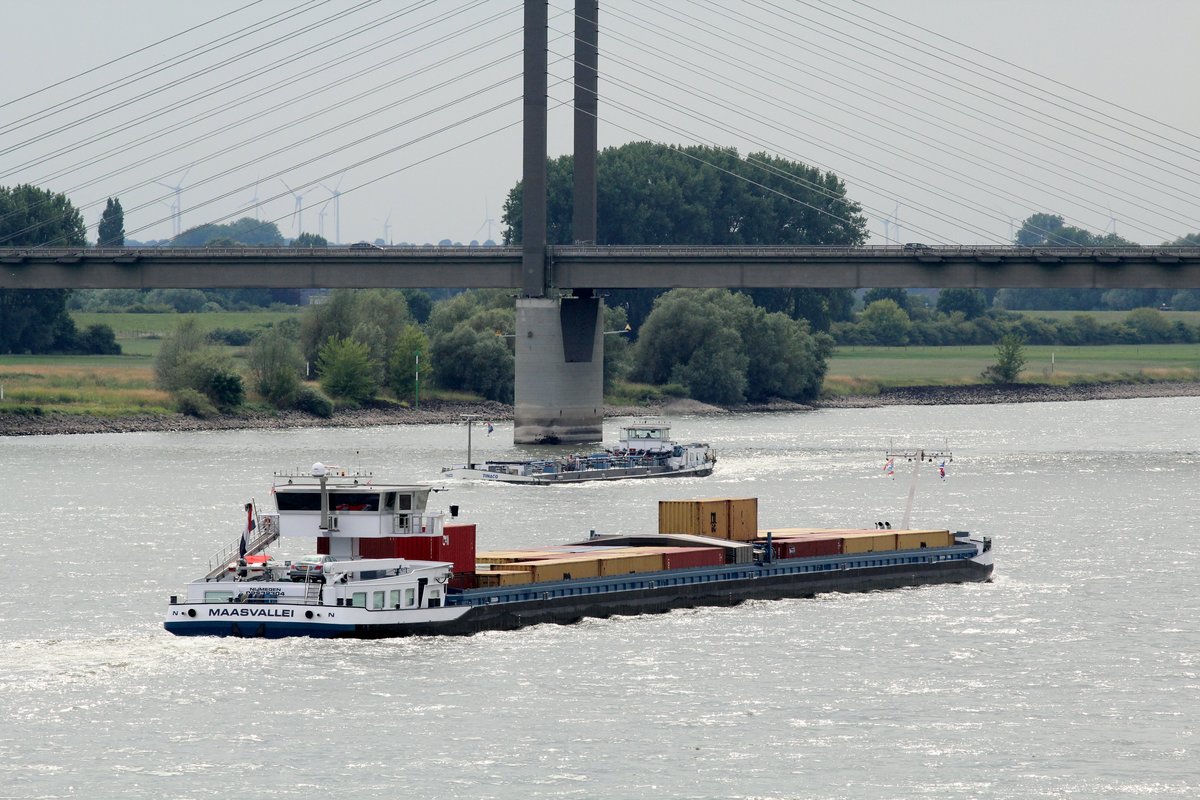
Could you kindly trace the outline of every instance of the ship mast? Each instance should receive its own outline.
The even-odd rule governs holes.
[[[477,414],[460,414],[460,418],[467,423],[467,452],[466,467],[468,470],[472,468],[472,429],[474,421],[482,416]]]
[[[918,476],[920,468],[925,462],[934,463],[938,461],[953,462],[953,454],[948,450],[927,451],[923,449],[912,451],[895,451],[890,448],[885,454],[885,458],[889,460],[906,460],[913,463],[913,468],[904,516],[900,526],[902,530],[908,530],[910,526],[911,511],[913,506]]]

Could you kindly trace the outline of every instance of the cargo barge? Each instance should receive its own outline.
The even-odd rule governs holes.
[[[585,618],[667,612],[679,608],[735,605],[747,600],[807,597],[826,592],[849,592],[989,580],[993,569],[992,541],[962,532],[791,528],[759,529],[755,498],[661,501],[658,533],[597,537],[558,546],[502,551],[476,551],[476,525],[459,521],[455,505],[448,514],[426,510],[430,487],[383,483],[371,477],[317,464],[310,474],[277,474],[272,489],[277,511],[261,514],[248,504],[245,528],[238,540],[210,558],[207,575],[188,584],[184,594],[171,597],[164,625],[172,634],[278,638],[290,636],[376,638],[421,635],[463,635],[549,623],[569,624]],[[275,561],[268,552],[282,537],[316,537],[320,567]]]
[[[492,460],[476,463],[471,460],[470,427],[468,422],[468,450],[467,463],[443,468],[443,475],[447,477],[535,485],[545,485],[662,477],[706,477],[712,474],[717,457],[707,443],[677,443],[670,438],[670,425],[661,421],[643,420],[621,427],[617,446],[589,454],[516,461]]]

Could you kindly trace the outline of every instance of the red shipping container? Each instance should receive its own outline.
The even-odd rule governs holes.
[[[474,573],[476,553],[476,525],[472,523],[449,523],[444,525],[442,537],[431,537],[428,560],[451,562],[455,573]]]
[[[694,547],[690,548],[674,548],[662,550],[664,570],[720,566],[725,563],[725,553],[723,548],[711,547]]]
[[[772,539],[772,550],[773,558],[778,559],[800,558],[833,555],[838,555],[842,553],[842,542],[841,538],[821,539],[790,538],[786,539]]]
[[[449,562],[453,564],[453,573],[475,573],[476,529],[475,524],[452,523],[444,526],[442,536],[363,537],[359,539],[359,558],[404,558],[413,560]],[[317,554],[329,554],[330,537],[317,537]]]
[[[471,589],[478,588],[477,582],[478,582],[477,576],[474,572],[467,574],[457,574],[452,577],[449,582],[449,587],[459,589]]]

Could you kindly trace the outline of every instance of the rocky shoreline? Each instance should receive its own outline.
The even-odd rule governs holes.
[[[495,402],[430,401],[418,409],[395,406],[342,411],[327,419],[296,411],[249,412],[203,419],[183,415],[157,416],[90,417],[66,414],[24,415],[0,414],[0,436],[21,436],[71,434],[313,428],[353,428],[392,425],[442,424],[458,422],[462,414],[477,414],[481,420],[504,421],[513,419],[513,406]],[[724,408],[684,399],[657,406],[605,406],[604,417],[656,414],[671,416],[736,413],[765,413],[826,408],[867,408],[894,405],[944,405],[1074,401],[1186,396],[1200,396],[1200,382],[1159,382],[1155,383],[1107,383],[1073,386],[1026,384],[898,387],[884,390],[877,396],[850,396],[826,399],[812,406],[783,401],[730,408]]]
[[[1064,386],[1045,384],[1005,384],[985,385],[896,387],[882,390],[878,396],[851,396],[823,400],[819,407],[832,408],[863,408],[896,405],[974,405],[983,404],[1109,400],[1161,397],[1200,396],[1200,382],[1159,382],[1133,383],[1115,382]]]

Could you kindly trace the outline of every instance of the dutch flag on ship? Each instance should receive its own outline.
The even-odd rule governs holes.
[[[247,523],[240,540],[239,545],[239,559],[244,559],[247,552],[250,538],[252,533],[256,527],[253,511],[253,503],[248,503],[244,506],[247,513]]]

